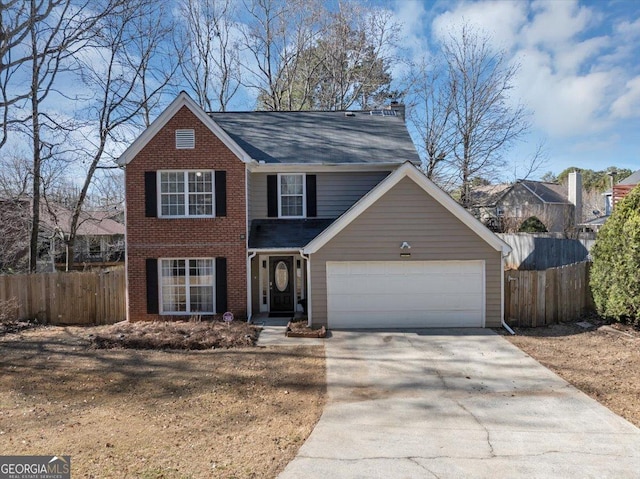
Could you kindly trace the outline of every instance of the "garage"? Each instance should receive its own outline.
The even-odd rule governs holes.
[[[330,261],[326,263],[328,327],[336,329],[379,328],[484,327],[485,263],[481,260],[468,261]]]

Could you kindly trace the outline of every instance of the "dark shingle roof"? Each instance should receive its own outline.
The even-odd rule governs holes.
[[[561,185],[552,183],[525,180],[518,181],[539,197],[540,197],[543,202],[548,203],[569,203],[567,196],[567,188]]]
[[[251,226],[249,238],[249,248],[301,248],[305,246],[336,220],[333,219],[260,219],[251,221]]]
[[[618,183],[618,184],[623,185],[636,185],[640,183],[640,170],[637,170],[631,175]]]
[[[371,115],[367,112],[353,112],[353,116],[348,116],[343,112],[222,112],[209,114],[214,121],[255,160],[274,163],[350,164],[355,163],[402,163],[408,160],[419,165],[420,161],[403,119],[398,116],[379,116]]]
[[[495,185],[483,185],[474,187],[470,192],[471,205],[477,207],[488,207],[495,206],[498,201],[503,197],[512,186],[511,184],[499,184]]]

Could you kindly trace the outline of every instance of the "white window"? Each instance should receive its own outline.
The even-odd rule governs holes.
[[[214,217],[214,210],[213,171],[159,171],[160,194],[160,217]]]
[[[286,218],[301,218],[305,217],[306,204],[305,197],[305,174],[278,174],[278,203],[279,217]]]
[[[214,259],[163,259],[159,261],[160,267],[160,296],[161,312],[165,314],[211,314],[215,313],[214,302]]]
[[[191,149],[195,148],[195,133],[193,129],[180,129],[175,131],[176,149]]]

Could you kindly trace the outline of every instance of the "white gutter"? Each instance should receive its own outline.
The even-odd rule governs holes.
[[[504,318],[505,312],[504,303],[505,299],[504,288],[504,276],[505,256],[508,255],[508,252],[503,254],[501,257],[501,323],[502,327],[508,331],[512,335],[516,334],[510,326],[506,323]]]
[[[248,255],[247,260],[247,322],[250,323],[252,316],[252,297],[251,292],[252,294],[251,287],[251,260],[256,256],[257,252],[255,251]]]
[[[304,256],[304,250],[301,248],[299,251],[300,256],[306,261],[306,275],[307,279],[305,299],[307,300],[307,310],[308,322],[307,324],[310,328],[312,325],[311,302],[311,294],[310,296],[311,288],[311,269],[310,256]]]

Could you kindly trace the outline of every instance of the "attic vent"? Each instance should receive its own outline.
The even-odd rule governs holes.
[[[394,110],[372,110],[371,112],[370,110],[370,115],[375,116],[397,116],[396,111]]]
[[[193,149],[195,146],[195,133],[193,129],[181,129],[175,131],[176,145],[176,149]]]
[[[348,111],[343,114],[347,117],[354,117],[357,115],[353,112]]]

